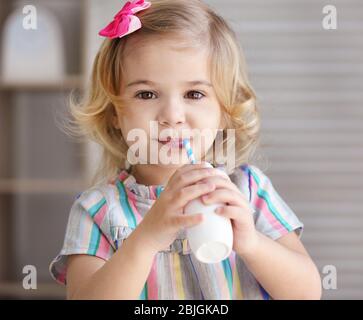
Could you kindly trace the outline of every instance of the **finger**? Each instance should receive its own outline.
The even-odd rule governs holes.
[[[197,184],[200,183],[211,183],[215,185],[216,187],[216,189],[221,188],[230,189],[228,190],[240,192],[239,191],[236,185],[228,178],[228,179],[224,176],[210,176],[208,177],[203,179],[197,182]]]
[[[202,168],[190,170],[182,174],[180,173],[174,177],[170,180],[170,188],[176,190],[177,193],[180,189],[181,189],[187,186],[193,185],[195,184],[202,179],[212,176],[216,176],[219,174],[217,169],[211,168],[204,168],[206,167]]]
[[[206,184],[196,184],[182,188],[180,190],[177,198],[175,198],[174,204],[179,208],[183,207],[190,201],[215,190],[215,186],[214,185],[209,183],[204,183]]]
[[[215,185],[217,190],[218,189],[222,189],[222,188],[230,190],[234,192],[237,192],[238,195],[242,197],[245,202],[245,203],[249,203],[247,196],[242,192],[239,189],[228,177],[228,180],[222,177],[216,176],[211,176],[206,178],[199,181],[198,183],[211,183]]]
[[[205,204],[219,203],[220,202],[224,203],[228,205],[232,205],[242,207],[247,207],[248,205],[247,203],[240,192],[238,192],[222,188],[224,189],[217,189],[209,193],[210,194],[203,195],[202,200]]]
[[[173,225],[178,229],[182,227],[187,228],[195,226],[203,222],[203,219],[204,215],[200,213],[196,214],[188,215],[180,215],[173,217]]]
[[[176,178],[177,180],[179,176],[183,175],[192,170],[198,169],[202,169],[207,167],[206,164],[206,162],[202,162],[198,164],[186,164],[176,170],[173,174],[169,179],[167,185],[170,185]]]
[[[216,209],[214,212],[219,215],[234,220],[240,220],[243,213],[243,209],[240,207],[228,205],[229,206],[222,206]]]

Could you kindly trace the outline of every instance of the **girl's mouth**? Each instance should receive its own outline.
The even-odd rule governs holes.
[[[171,139],[171,137],[167,137],[165,141],[161,141],[159,138],[158,142],[163,145],[167,145],[172,148],[179,148],[179,149],[183,148],[183,139]]]

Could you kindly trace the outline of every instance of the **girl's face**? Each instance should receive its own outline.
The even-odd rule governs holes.
[[[120,94],[126,102],[126,106],[123,111],[116,109],[115,126],[121,130],[124,137],[129,147],[136,142],[127,140],[128,134],[132,129],[142,129],[147,137],[147,160],[139,153],[139,157],[150,163],[150,154],[160,153],[161,149],[168,150],[168,154],[178,158],[178,164],[166,165],[170,167],[178,167],[189,162],[185,151],[181,148],[174,148],[172,153],[170,148],[157,141],[161,136],[161,131],[165,129],[170,130],[162,137],[166,137],[170,134],[182,138],[182,132],[192,132],[186,136],[191,138],[191,145],[196,155],[200,154],[203,156],[213,144],[217,129],[221,129],[221,109],[210,80],[207,51],[203,49],[191,48],[185,49],[177,48],[178,40],[159,40],[147,41],[141,46],[133,46],[129,42],[125,51],[124,76]],[[211,129],[215,136],[205,135],[200,144],[194,132],[206,129]],[[152,121],[158,130],[158,136],[151,135],[150,125]],[[157,147],[150,148],[151,139]]]

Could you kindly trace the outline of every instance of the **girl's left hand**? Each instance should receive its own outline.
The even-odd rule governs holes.
[[[208,181],[216,186],[215,190],[203,196],[202,200],[205,204],[224,203],[224,207],[217,208],[215,212],[220,215],[225,217],[231,219],[233,231],[233,249],[238,255],[242,256],[245,254],[253,252],[257,245],[258,237],[253,217],[253,212],[246,197],[245,196],[230,179],[227,175],[219,175],[206,178],[200,181],[200,183]]]

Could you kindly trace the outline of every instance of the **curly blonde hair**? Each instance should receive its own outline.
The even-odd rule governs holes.
[[[91,83],[83,99],[79,102],[72,101],[70,105],[71,120],[69,129],[77,135],[86,137],[101,145],[103,150],[102,160],[92,180],[92,184],[99,183],[113,178],[122,169],[127,167],[126,159],[128,147],[125,140],[120,131],[112,125],[112,119],[115,113],[115,106],[122,109],[123,103],[120,93],[120,85],[123,75],[124,52],[129,39],[136,37],[172,37],[181,36],[189,46],[202,44],[208,47],[210,55],[210,65],[211,79],[218,100],[222,109],[222,116],[225,124],[222,149],[224,153],[228,154],[226,129],[235,129],[235,162],[236,166],[247,163],[255,150],[259,142],[260,118],[256,102],[256,96],[248,81],[244,55],[234,32],[223,18],[218,15],[207,5],[199,0],[152,0],[150,8],[137,14],[142,24],[142,28],[123,38],[105,39],[98,52],[94,62]],[[203,160],[216,164],[213,155],[215,141]]]

